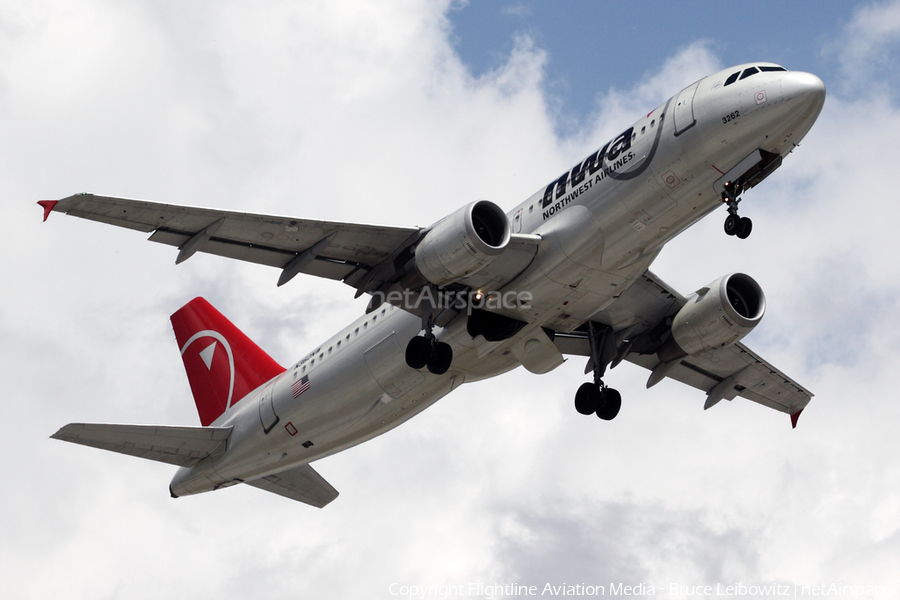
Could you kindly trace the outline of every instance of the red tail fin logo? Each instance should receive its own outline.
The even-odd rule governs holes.
[[[202,426],[207,426],[257,388],[285,370],[203,298],[196,298],[172,315],[171,320]]]

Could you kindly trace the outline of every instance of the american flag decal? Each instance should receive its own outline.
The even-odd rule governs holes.
[[[308,390],[310,387],[308,376],[304,376],[298,380],[293,382],[291,386],[291,390],[292,394],[295,399]]]

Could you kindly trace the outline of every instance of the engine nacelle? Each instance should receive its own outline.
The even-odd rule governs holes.
[[[509,221],[502,209],[492,202],[482,200],[470,203],[433,225],[415,249],[415,266],[424,278],[433,284],[442,286],[476,273],[487,265],[505,249],[509,242],[511,234]]]
[[[688,297],[686,303],[675,316],[671,326],[671,335],[657,353],[664,363],[685,355],[694,355],[736,343],[750,332],[761,320],[765,311],[765,296],[758,283],[746,274],[734,273],[720,278]]]

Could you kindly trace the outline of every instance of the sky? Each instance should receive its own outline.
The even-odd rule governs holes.
[[[491,585],[551,586],[651,586],[662,598],[695,598],[702,587],[785,585],[802,597],[848,598],[900,598],[900,458],[896,439],[900,261],[891,246],[900,216],[893,184],[900,132],[900,2],[755,2],[752,11],[723,3],[477,2],[407,0],[278,2],[0,0],[0,376],[5,388],[0,507],[0,595],[4,598],[393,598],[491,598]],[[753,275],[768,295],[767,315],[745,343],[816,394],[794,431],[787,416],[740,399],[703,411],[704,395],[668,379],[646,391],[646,372],[626,362],[605,378],[625,397],[619,417],[608,423],[576,414],[571,398],[585,378],[580,358],[540,377],[521,370],[462,387],[404,425],[374,440],[316,463],[317,469],[342,495],[322,511],[245,486],[174,500],[167,495],[173,467],[48,439],[66,422],[199,424],[167,317],[190,299],[202,294],[282,364],[291,364],[365,310],[345,285],[303,276],[278,289],[276,270],[199,255],[175,268],[175,252],[129,231],[56,214],[43,224],[37,201],[84,191],[174,203],[332,220],[427,226],[469,201],[485,198],[510,209],[635,120],[700,77],[733,64],[766,60],[819,74],[830,91],[817,125],[775,174],[745,195],[740,210],[755,221],[753,236],[742,241],[723,234],[721,210],[669,243],[652,270],[685,294],[735,270]]]

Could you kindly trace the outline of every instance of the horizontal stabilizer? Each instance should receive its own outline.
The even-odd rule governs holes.
[[[308,464],[259,479],[245,482],[248,485],[317,507],[322,508],[336,498],[339,493]]]
[[[51,436],[52,438],[170,464],[185,467],[192,467],[203,459],[217,454],[225,450],[232,428],[190,427],[143,425],[71,423],[65,426]]]

